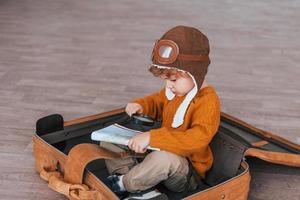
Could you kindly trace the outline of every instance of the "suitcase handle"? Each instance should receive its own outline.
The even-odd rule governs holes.
[[[70,199],[77,200],[101,200],[105,198],[101,195],[101,193],[96,190],[90,190],[88,186],[84,184],[72,184],[65,181],[64,181],[62,176],[60,172],[56,171],[46,171],[44,168],[40,173],[40,177],[48,182],[48,187],[59,193],[60,193],[64,195]]]
[[[48,187],[59,193],[60,193],[72,200],[101,200],[106,199],[98,190],[94,190],[90,189],[87,185],[83,184],[83,180],[84,170],[87,164],[92,161],[98,159],[112,159],[127,156],[125,155],[118,154],[99,147],[98,145],[87,143],[83,143],[73,147],[66,158],[65,164],[63,170],[63,176],[60,170],[60,164],[56,162],[56,166],[43,166],[40,172],[40,177],[48,182]]]

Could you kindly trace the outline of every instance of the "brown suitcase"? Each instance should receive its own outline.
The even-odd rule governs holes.
[[[124,154],[117,154],[106,150],[99,147],[98,142],[92,141],[90,137],[91,132],[117,122],[122,124],[128,118],[123,109],[119,109],[113,111],[64,122],[62,116],[56,114],[42,118],[37,121],[36,133],[33,137],[33,148],[35,160],[35,167],[40,176],[47,181],[50,188],[64,195],[70,199],[88,199],[92,200],[109,199],[119,199],[106,185],[105,179],[108,175],[103,159],[113,159],[128,155]],[[253,175],[256,169],[276,170],[289,171],[292,173],[300,174],[300,146],[268,132],[258,129],[244,122],[222,112],[220,128],[210,145],[214,155],[214,162],[212,168],[208,171],[204,181],[207,187],[195,191],[190,193],[173,193],[164,188],[159,185],[159,190],[167,195],[169,199],[195,199],[204,200],[227,199],[234,200],[238,199],[243,200],[247,199],[250,187],[250,168]],[[127,123],[130,128],[138,128],[131,124]],[[160,126],[158,121],[155,126]]]

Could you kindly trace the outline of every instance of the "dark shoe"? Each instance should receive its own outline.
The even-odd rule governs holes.
[[[119,179],[120,180],[118,175],[115,174],[107,177],[107,181],[108,185],[113,192],[121,199],[127,196],[129,192],[121,190],[121,188],[118,183]]]
[[[168,200],[168,198],[165,194],[161,193],[157,190],[153,189],[149,189],[147,190],[135,193],[130,193],[128,197],[123,200]]]

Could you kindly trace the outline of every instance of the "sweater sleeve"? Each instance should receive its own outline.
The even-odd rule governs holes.
[[[150,146],[154,147],[180,155],[186,157],[196,152],[206,152],[209,144],[213,137],[216,133],[218,129],[220,122],[220,105],[217,95],[215,99],[210,96],[208,96],[198,102],[193,113],[191,115],[191,127],[185,131],[181,131],[174,129],[170,129],[163,127],[158,129],[154,129],[150,131]],[[184,119],[186,120],[188,116]]]
[[[145,97],[138,99],[136,99],[132,102],[139,103],[143,108],[143,114],[147,115],[157,120],[162,118],[163,107],[165,98],[165,88],[164,88],[160,90],[160,91]]]

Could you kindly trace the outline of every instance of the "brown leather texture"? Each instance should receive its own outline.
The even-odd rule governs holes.
[[[118,197],[103,183],[95,176],[90,172],[86,171],[84,178],[83,175],[83,171],[80,169],[84,169],[85,165],[90,161],[101,158],[112,159],[116,157],[116,154],[102,149],[97,145],[91,144],[82,144],[75,146],[73,152],[78,152],[79,148],[83,152],[88,154],[87,158],[82,160],[74,161],[74,153],[70,157],[64,154],[55,148],[44,141],[39,137],[40,136],[35,135],[33,137],[33,149],[35,160],[35,166],[37,171],[43,179],[47,181],[50,188],[64,195],[69,199],[90,200],[118,199]],[[67,177],[72,181],[65,180],[63,174],[67,171]],[[72,182],[73,178],[69,178],[74,174],[76,174],[75,178],[76,182]],[[84,179],[80,181],[78,181],[80,177]],[[72,164],[71,168],[68,164]],[[69,170],[75,169],[75,171],[71,171]],[[78,175],[79,171],[81,174]]]
[[[272,152],[258,149],[252,148],[246,149],[245,156],[250,156],[259,158],[268,162],[290,166],[295,167],[300,167],[300,156],[299,154],[295,154],[276,152]]]
[[[244,170],[245,171],[241,174],[222,183],[210,188],[185,198],[187,200],[214,200],[218,199],[225,200],[247,200],[250,187],[250,176],[248,163],[244,162],[240,165]]]
[[[258,147],[256,148],[262,147],[268,144],[269,144],[269,142],[264,140],[259,140],[261,141],[251,143],[251,145],[254,147]]]
[[[99,147],[99,145],[84,143],[82,144],[76,145],[76,146],[72,148],[68,155],[64,170],[64,179],[68,182],[81,184],[83,180],[83,178],[84,170],[88,163],[94,160],[99,159],[116,159],[120,158],[120,155],[116,153],[107,150]]]
[[[64,122],[64,126],[68,126],[76,124],[78,124],[94,120],[107,117],[112,115],[119,114],[125,111],[125,108],[120,108],[118,109],[117,109],[107,112],[102,113],[89,116],[79,118]]]

